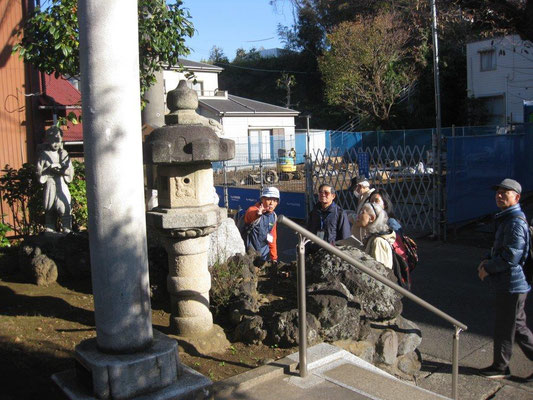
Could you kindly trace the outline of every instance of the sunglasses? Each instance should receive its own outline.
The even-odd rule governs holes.
[[[319,194],[329,195],[332,194],[330,191],[319,191]]]

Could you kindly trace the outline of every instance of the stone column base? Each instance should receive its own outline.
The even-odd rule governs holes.
[[[198,334],[195,336],[185,336],[175,335],[181,348],[185,351],[184,345],[186,344],[193,347],[199,353],[205,355],[225,352],[229,348],[231,344],[226,337],[223,329],[219,325],[213,324],[211,329],[204,333]]]
[[[134,399],[138,400],[153,399],[163,400],[170,399],[187,399],[191,398],[206,399],[211,398],[211,381],[202,375],[187,367],[180,364],[176,340],[170,338],[154,330],[154,337],[152,345],[144,351],[131,354],[109,354],[100,352],[97,348],[95,338],[84,341],[76,349],[76,369],[66,371],[55,374],[51,377],[69,399]]]

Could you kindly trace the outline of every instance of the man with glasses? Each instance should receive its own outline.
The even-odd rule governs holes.
[[[351,236],[350,225],[344,210],[334,202],[336,196],[334,188],[327,184],[323,184],[319,186],[318,197],[318,202],[310,213],[308,226],[308,230],[315,234],[320,238],[331,244],[335,244],[335,241],[345,239]],[[315,246],[311,246],[311,251],[318,248]]]
[[[478,265],[478,277],[489,284],[493,297],[495,320],[493,362],[491,366],[479,370],[479,374],[490,379],[510,378],[509,363],[512,355],[513,345],[515,340],[526,356],[533,361],[533,334],[527,326],[524,306],[527,295],[531,288],[526,279],[522,268],[525,262],[529,248],[529,229],[527,221],[519,203],[522,187],[517,181],[510,179],[504,179],[501,183],[493,187],[495,191],[495,200],[500,212],[495,215],[496,230],[494,243],[489,256]],[[533,374],[524,379],[529,382],[533,380]]]

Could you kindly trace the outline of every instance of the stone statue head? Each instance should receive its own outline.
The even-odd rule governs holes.
[[[62,133],[61,129],[55,126],[52,127],[46,130],[45,135],[45,143],[47,143],[52,150],[57,151],[62,148]]]

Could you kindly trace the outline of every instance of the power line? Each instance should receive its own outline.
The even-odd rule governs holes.
[[[298,71],[284,70],[273,70],[263,69],[248,67],[244,67],[231,64],[216,62],[217,65],[221,65],[226,67],[230,67],[239,69],[255,71],[261,72],[278,73],[286,73],[305,74],[309,74],[309,72]]]

